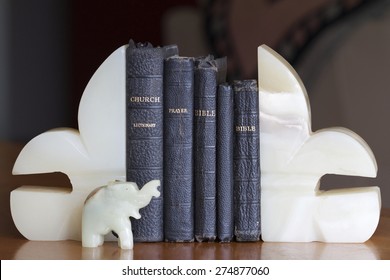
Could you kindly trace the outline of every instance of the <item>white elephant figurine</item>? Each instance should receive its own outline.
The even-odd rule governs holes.
[[[119,237],[118,244],[123,249],[133,249],[133,236],[131,227],[130,216],[137,219],[142,218],[138,210],[148,205],[153,197],[159,197],[160,193],[157,188],[161,185],[159,180],[152,180],[146,184],[139,190],[137,184],[132,182],[112,182],[105,186],[99,188],[94,191],[88,196],[84,205],[82,217],[82,247],[98,247],[104,243],[104,236],[113,230]]]

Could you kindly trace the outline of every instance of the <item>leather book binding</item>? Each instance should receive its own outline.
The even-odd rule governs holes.
[[[149,43],[135,43],[131,40],[126,51],[126,112],[127,116],[126,131],[126,150],[127,168],[126,173],[127,181],[136,182],[140,188],[150,181],[158,179],[161,183],[159,190],[161,194],[159,198],[153,198],[148,206],[139,210],[142,217],[140,220],[132,219],[132,224],[134,241],[139,242],[152,242],[164,240],[163,217],[163,62],[166,55],[171,55],[177,53],[177,47],[173,45],[164,48],[160,47],[154,47]]]
[[[194,108],[194,59],[185,57],[173,56],[165,60],[164,65],[164,218],[165,240],[171,242],[190,242],[194,241],[194,194],[193,171],[193,130]]]
[[[226,58],[214,59],[211,55],[204,58],[199,58],[195,60],[194,80],[194,172],[195,194],[195,238],[198,242],[207,241],[213,241],[217,238],[216,217],[216,134],[216,101],[217,85],[225,80],[225,76]]]
[[[234,133],[233,127],[234,123],[234,118],[233,93],[232,88],[229,84],[225,83],[218,86],[217,99],[217,237],[222,242],[229,242],[233,239],[234,221],[233,185],[233,155]]]
[[[260,145],[259,134],[259,100],[256,80],[233,81],[234,101],[234,129],[235,133],[234,166],[234,192],[235,214],[235,228],[234,233],[237,241],[258,241],[261,233],[260,206],[260,158],[259,149]]]

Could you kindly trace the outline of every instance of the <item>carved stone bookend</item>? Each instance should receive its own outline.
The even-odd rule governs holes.
[[[258,61],[260,105],[261,197],[262,240],[266,241],[279,242],[307,242],[312,241],[335,242],[363,242],[369,239],[378,225],[381,206],[380,191],[378,187],[351,188],[326,191],[320,190],[320,178],[326,174],[332,174],[371,177],[376,177],[377,171],[376,160],[369,146],[356,134],[345,128],[331,128],[312,132],[309,102],[304,86],[297,73],[281,56],[265,45],[258,47]]]
[[[31,186],[22,186],[11,192],[10,200],[12,217],[16,226],[20,233],[30,240],[81,240],[81,217],[83,204],[89,193],[98,187],[104,185],[113,180],[126,181],[126,158],[125,133],[126,127],[125,102],[125,54],[126,46],[122,46],[115,51],[104,61],[91,78],[84,91],[80,102],[78,116],[79,130],[68,128],[55,129],[41,134],[31,140],[20,153],[14,165],[13,174],[29,174],[61,172],[68,176],[72,185],[72,190],[53,187]]]

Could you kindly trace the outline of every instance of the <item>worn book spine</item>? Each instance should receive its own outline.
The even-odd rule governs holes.
[[[194,59],[184,57],[174,56],[165,60],[164,65],[164,218],[165,240],[171,242],[190,242],[194,241],[194,194],[193,171],[193,130],[194,108]]]
[[[199,59],[195,61],[194,84],[194,157],[195,206],[195,238],[198,242],[215,240],[217,235],[216,224],[216,101],[217,79],[217,67],[211,57],[203,59]]]
[[[233,172],[233,162],[234,126],[234,118],[233,93],[232,88],[229,84],[225,83],[218,86],[217,99],[217,233],[218,239],[222,242],[229,242],[233,239],[234,221],[234,212],[233,187],[234,183]]]
[[[126,112],[127,116],[126,133],[127,181],[136,182],[140,188],[150,181],[157,179],[161,181],[159,190],[161,194],[159,198],[153,198],[148,206],[139,210],[142,217],[140,220],[132,219],[132,224],[134,241],[141,242],[152,242],[164,240],[163,218],[163,94],[163,61],[167,52],[164,48],[154,47],[149,43],[134,43],[131,39],[126,52]],[[175,49],[170,46],[168,52],[170,53]]]
[[[235,137],[234,160],[234,192],[235,214],[235,228],[234,233],[237,241],[255,241],[259,240],[261,232],[260,201],[260,155],[259,150],[260,146],[259,133],[259,100],[256,80],[233,81],[234,101],[234,123]]]

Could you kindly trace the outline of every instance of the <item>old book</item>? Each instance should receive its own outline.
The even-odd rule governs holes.
[[[152,180],[158,179],[162,182],[159,191],[163,194],[163,61],[166,56],[177,53],[177,47],[173,46],[164,47],[154,47],[149,43],[136,43],[131,40],[126,51],[126,92],[127,98],[126,103],[127,125],[126,123],[127,167],[127,181],[136,182],[139,187]],[[153,198],[148,206],[140,210],[142,218],[138,220],[132,218],[132,224],[134,237],[134,241],[141,242],[164,241],[163,218],[163,195],[158,198]]]
[[[194,168],[195,196],[195,238],[198,242],[215,240],[217,236],[216,219],[216,120],[216,93],[218,83],[223,81],[223,76],[225,72],[226,58],[216,60],[211,56],[195,60],[194,85]]]
[[[229,84],[225,83],[218,86],[217,97],[217,187],[217,237],[222,242],[227,242],[231,241],[233,237],[234,223],[233,182],[233,155],[234,133],[233,127],[234,119],[233,93],[232,88]]]
[[[194,193],[193,170],[193,129],[194,107],[194,59],[185,57],[173,56],[165,60],[164,65],[164,218],[165,240],[173,242],[189,242],[194,241]]]
[[[234,233],[237,241],[255,241],[259,240],[261,232],[260,207],[260,158],[259,150],[260,146],[259,133],[259,102],[257,84],[256,80],[233,81],[234,101],[234,128],[235,132],[234,165],[234,186],[235,220],[235,228]]]

